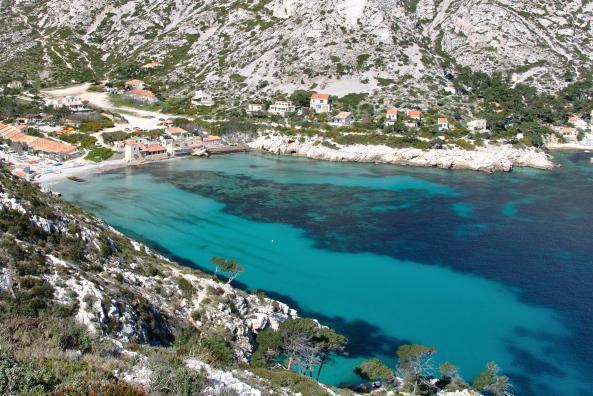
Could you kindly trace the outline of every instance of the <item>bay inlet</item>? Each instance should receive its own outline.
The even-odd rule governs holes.
[[[349,355],[324,368],[321,380],[335,385],[359,382],[353,370],[359,360],[374,356],[394,365],[397,345],[412,342],[435,346],[438,360],[454,362],[468,381],[493,359],[514,382],[518,395],[561,394],[559,390],[585,394],[585,373],[591,371],[593,309],[590,290],[593,285],[593,206],[593,170],[584,154],[568,153],[559,156],[563,168],[551,172],[523,169],[507,174],[486,175],[473,172],[407,168],[388,165],[331,163],[297,158],[240,154],[203,160],[191,159],[116,170],[89,176],[84,184],[65,181],[54,187],[67,199],[98,215],[115,228],[156,248],[184,264],[211,271],[210,257],[221,256],[239,260],[247,270],[237,281],[246,289],[257,289],[294,306],[302,316],[312,316],[344,333],[349,339]]]

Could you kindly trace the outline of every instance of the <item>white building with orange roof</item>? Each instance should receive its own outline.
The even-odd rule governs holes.
[[[589,129],[589,126],[586,121],[581,118],[581,117],[574,115],[570,115],[568,118],[568,123],[572,125],[574,127],[580,130],[584,130]]]
[[[560,126],[559,127],[555,127],[554,130],[562,136],[566,141],[571,142],[578,142],[578,136],[579,132],[576,128],[572,127]]]
[[[311,97],[310,104],[310,108],[317,113],[328,113],[332,112],[333,108],[331,101],[331,95],[326,93],[314,93]]]
[[[124,92],[124,95],[127,99],[138,102],[149,104],[156,104],[160,102],[160,101],[152,91],[143,89],[135,89]]]
[[[394,125],[397,121],[398,113],[398,109],[394,107],[392,107],[387,109],[386,114],[386,122],[385,120],[386,125]]]
[[[206,148],[216,147],[222,145],[222,139],[218,136],[214,135],[210,135],[202,138],[203,146]]]
[[[406,112],[407,117],[413,120],[419,121],[422,117],[422,113],[420,110],[414,109],[407,109]]]
[[[137,79],[133,79],[125,82],[124,85],[125,89],[130,90],[141,90],[145,89],[146,85],[145,84],[142,80]]]
[[[175,140],[181,140],[186,138],[190,135],[188,131],[180,127],[171,127],[165,129],[165,133],[169,136],[173,138]]]
[[[448,130],[450,129],[450,125],[448,119],[449,118],[439,117],[437,120],[438,127],[439,131],[443,131]]]

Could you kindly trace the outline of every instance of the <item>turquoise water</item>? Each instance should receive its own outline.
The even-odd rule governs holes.
[[[436,346],[439,361],[452,360],[469,380],[490,360],[495,360],[514,381],[518,394],[589,394],[584,389],[585,374],[590,368],[593,280],[591,262],[593,167],[585,167],[583,155],[569,154],[560,157],[564,167],[554,172],[523,170],[506,175],[494,175],[378,165],[341,164],[273,156],[235,155],[203,160],[190,159],[110,172],[89,177],[86,183],[65,182],[56,187],[67,199],[89,209],[123,232],[146,242],[186,264],[210,270],[209,259],[215,255],[238,259],[247,269],[238,280],[243,288],[261,290],[298,308],[302,315],[312,316],[348,335],[350,357],[338,359],[322,373],[322,380],[334,384],[355,383],[359,381],[352,371],[358,361],[376,355],[395,365],[394,352],[399,344],[411,342]]]

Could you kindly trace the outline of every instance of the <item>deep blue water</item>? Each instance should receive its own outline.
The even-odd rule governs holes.
[[[115,227],[190,265],[210,270],[209,259],[215,255],[238,259],[247,269],[238,282],[247,289],[259,289],[296,307],[302,315],[315,317],[348,335],[350,356],[339,359],[323,373],[322,380],[336,384],[358,381],[352,370],[360,359],[377,355],[392,365],[398,344],[412,342],[436,346],[439,361],[452,360],[469,380],[490,360],[495,360],[514,383],[519,395],[592,395],[586,380],[593,371],[593,238],[593,166],[588,162],[590,153],[564,153],[555,155],[563,166],[553,172],[519,169],[509,174],[490,175],[473,172],[421,169],[382,165],[331,163],[298,158],[248,155],[219,156],[208,160],[190,159],[114,171],[89,177],[86,183],[63,182],[56,187],[64,197],[94,212]]]

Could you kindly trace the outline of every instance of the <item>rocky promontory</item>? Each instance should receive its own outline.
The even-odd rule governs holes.
[[[536,148],[517,148],[510,145],[500,145],[488,144],[472,150],[467,150],[457,147],[445,147],[441,149],[394,148],[381,145],[340,145],[318,138],[296,136],[270,135],[261,135],[248,144],[253,149],[276,154],[301,156],[314,159],[337,161],[369,163],[381,163],[414,166],[472,170],[492,173],[501,171],[506,172],[511,171],[515,166],[542,169],[551,169],[555,167],[550,155]]]

